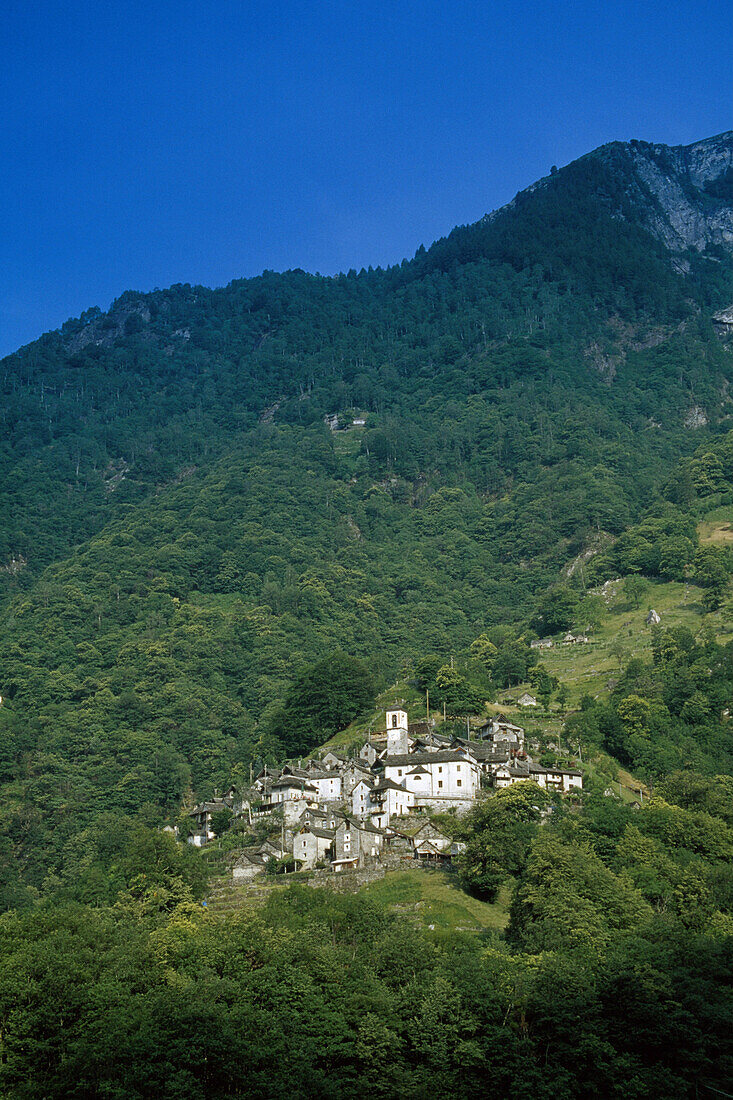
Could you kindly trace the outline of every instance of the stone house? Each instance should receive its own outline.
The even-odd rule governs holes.
[[[197,847],[201,847],[216,836],[211,826],[212,817],[215,813],[226,810],[232,810],[232,799],[216,799],[211,801],[198,804],[188,815],[192,820],[194,831],[192,835],[188,838],[188,842]]]
[[[338,771],[332,770],[326,771],[313,769],[308,771],[308,783],[316,789],[318,800],[324,802],[339,802],[342,798],[342,780],[341,775]]]
[[[363,745],[359,751],[359,759],[369,767],[372,767],[376,760],[378,755],[377,748],[370,740]]]
[[[363,867],[379,859],[384,843],[384,832],[368,823],[359,822],[351,818],[346,818],[336,827],[334,839],[332,864],[335,869],[344,869],[350,866]]]
[[[363,777],[353,788],[351,795],[351,811],[354,816],[361,818],[368,817],[375,808],[375,804],[372,793],[375,785],[375,780],[371,777]]]
[[[447,836],[436,826],[432,822],[427,822],[412,836],[413,853],[416,858],[432,858],[450,848],[452,843],[451,838]]]
[[[502,742],[524,744],[525,734],[524,728],[510,722],[502,716],[497,716],[491,718],[481,726],[477,731],[479,738],[497,745]]]
[[[269,802],[272,807],[285,802],[294,802],[310,800],[317,800],[318,790],[305,776],[299,776],[288,774],[284,774],[271,782]]]
[[[511,761],[504,765],[497,766],[493,772],[493,780],[495,787],[500,789],[521,782],[529,780],[534,782],[544,789],[566,793],[572,789],[582,789],[583,785],[582,773],[568,769],[546,768],[529,762]]]
[[[382,829],[389,825],[391,818],[395,816],[406,816],[415,805],[415,796],[402,785],[390,779],[383,777],[375,785],[370,793],[374,807],[371,812],[371,819],[374,825]]]
[[[268,858],[271,858],[268,854],[262,853],[259,849],[253,848],[242,850],[233,867],[232,874],[233,880],[236,882],[248,881],[257,875],[264,872]]]
[[[529,762],[528,767],[530,778],[537,782],[542,788],[566,793],[572,789],[583,789],[583,775],[578,771],[568,769],[546,768]]]
[[[317,862],[327,862],[330,858],[335,835],[334,830],[321,829],[316,826],[305,826],[293,837],[293,857],[304,869],[313,868]]]
[[[341,770],[348,762],[348,757],[344,754],[335,750],[329,750],[320,758],[320,764],[328,770]]]
[[[342,789],[344,800],[351,798],[354,787],[363,779],[372,777],[371,768],[362,761],[349,761],[341,771]]]

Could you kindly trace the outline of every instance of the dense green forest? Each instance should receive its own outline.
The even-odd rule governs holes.
[[[733,346],[711,317],[733,299],[731,254],[718,246],[671,254],[648,227],[658,201],[638,188],[629,147],[615,144],[583,158],[519,195],[507,208],[452,233],[398,266],[326,278],[295,271],[236,281],[219,290],[188,286],[122,295],[106,313],[94,308],[0,362],[0,793],[1,972],[0,1085],[6,1096],[294,1095],[348,1096],[366,1085],[375,1095],[485,1095],[488,1079],[501,1096],[689,1096],[730,1074],[730,954],[733,649],[711,626],[655,630],[650,660],[623,661],[614,685],[565,716],[566,736],[614,759],[654,787],[655,799],[633,815],[590,781],[587,797],[539,815],[519,797],[494,798],[466,824],[465,887],[485,896],[509,881],[514,898],[508,932],[487,942],[422,934],[374,904],[301,891],[274,894],[260,914],[223,919],[201,909],[206,873],[200,857],[159,833],[187,798],[209,795],[264,763],[311,750],[360,714],[398,677],[458,714],[477,714],[506,687],[528,681],[544,700],[564,695],[529,645],[532,636],[585,627],[604,612],[597,586],[623,576],[632,600],[646,579],[695,582],[710,615],[728,606],[733,550],[699,542],[699,520],[733,504]],[[684,184],[700,211],[730,207],[730,179],[703,190]]]
[[[0,917],[2,1051],[0,1087],[8,1097],[162,1097],[174,1100],[198,1093],[219,1097],[349,1097],[366,1088],[377,1097],[407,1096],[544,1098],[716,1096],[733,1074],[733,1005],[730,995],[733,960],[731,779],[676,774],[653,801],[638,811],[598,794],[585,797],[582,807],[558,803],[545,826],[537,820],[546,809],[534,784],[521,784],[490,799],[460,826],[469,843],[462,872],[469,888],[487,892],[512,875],[515,893],[506,936],[429,933],[360,895],[340,896],[303,886],[272,890],[264,906],[224,916],[209,913],[196,902],[203,888],[193,854],[167,836],[100,829],[108,881],[116,880],[116,901],[93,905],[70,901]]]

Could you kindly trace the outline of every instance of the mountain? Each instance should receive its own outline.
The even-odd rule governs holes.
[[[590,153],[578,162],[600,162],[609,179],[624,180],[623,196],[615,202],[614,215],[642,226],[671,252],[713,253],[717,248],[729,252],[733,242],[733,212],[731,208],[731,188],[733,184],[733,150],[729,132],[686,146],[669,146],[638,141],[610,143]],[[500,215],[516,208],[523,198],[550,186],[555,170],[552,175],[537,182],[500,210],[486,216],[485,220],[491,224]],[[683,262],[681,270],[690,270]]]
[[[69,873],[78,836],[104,813],[141,814],[153,821],[174,810],[190,783],[200,792],[281,748],[280,708],[304,674],[335,649],[367,662],[380,685],[424,653],[464,650],[486,627],[526,623],[570,559],[592,556],[655,514],[655,540],[689,538],[675,467],[732,428],[733,360],[710,318],[732,302],[731,133],[683,147],[614,142],[549,175],[495,213],[458,229],[398,266],[325,278],[294,271],[233,282],[219,290],[188,286],[121,295],[106,313],[94,308],[1,362],[0,531],[0,734],[8,898],[29,887],[40,892]],[[328,416],[349,430],[330,430]]]

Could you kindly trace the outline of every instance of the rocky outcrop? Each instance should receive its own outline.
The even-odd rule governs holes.
[[[609,200],[613,217],[634,221],[646,228],[674,254],[673,264],[679,271],[688,271],[689,265],[680,253],[692,250],[703,252],[713,245],[733,253],[733,132],[727,132],[686,146],[671,146],[634,140],[628,143],[612,142],[593,151],[579,160],[595,159],[604,162],[611,176],[621,173],[627,179],[624,201],[615,205]],[[485,225],[517,207],[520,200],[534,192],[552,187],[572,165],[539,180],[520,193],[511,202],[481,219]]]
[[[151,313],[144,301],[130,302],[119,300],[105,313],[98,309],[89,309],[81,318],[74,331],[67,336],[66,349],[73,356],[88,346],[109,347],[122,337],[141,330],[150,323]]]
[[[693,406],[687,413],[684,419],[684,426],[688,429],[697,429],[706,426],[709,421],[704,409],[699,406]]]
[[[714,314],[712,318],[715,327],[720,333],[729,334],[733,332],[733,305]]]
[[[679,252],[692,249],[702,253],[712,244],[733,252],[733,133],[729,132],[686,146],[674,147],[637,142],[630,143],[629,149],[639,194],[636,200],[644,211],[643,223],[670,251]]]

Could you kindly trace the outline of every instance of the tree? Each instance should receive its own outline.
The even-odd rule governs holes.
[[[210,819],[211,828],[217,838],[221,837],[231,826],[233,821],[233,811],[227,807],[213,812]]]
[[[277,710],[271,721],[271,732],[279,739],[288,754],[307,751],[345,727],[372,702],[374,693],[374,680],[365,662],[338,651],[309,667],[297,676],[286,696],[283,706]]]
[[[572,623],[576,606],[578,602],[578,597],[576,592],[564,585],[557,585],[550,589],[538,600],[536,618],[539,629],[544,633],[552,634],[568,629]]]
[[[649,912],[649,908],[636,890],[606,867],[589,846],[565,843],[560,837],[541,832],[536,837],[514,894],[508,933],[510,939],[527,951],[566,951],[581,948],[593,954],[607,945],[616,934],[631,928]]]
[[[471,656],[480,663],[487,672],[491,673],[499,651],[496,645],[495,646],[484,632],[471,644],[469,652]]]
[[[714,547],[705,546],[699,548],[695,555],[694,562],[694,576],[696,581],[706,589],[703,598],[704,605],[708,611],[716,610],[720,605],[729,580],[730,572],[730,559],[728,554]]]
[[[644,578],[635,573],[626,577],[624,581],[624,592],[631,605],[636,608],[640,607],[641,602],[649,588],[649,582]]]
[[[486,900],[493,901],[501,885],[509,875],[517,874],[522,868],[543,809],[549,804],[550,796],[534,782],[526,781],[498,791],[496,795],[478,802],[464,820],[463,827],[467,847],[459,859],[459,871],[462,883],[469,891]]]
[[[593,630],[599,628],[607,612],[605,602],[601,596],[589,595],[580,600],[576,610],[575,619],[576,626],[584,630]]]

